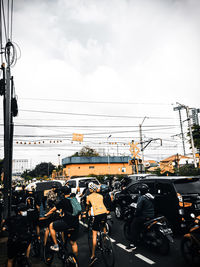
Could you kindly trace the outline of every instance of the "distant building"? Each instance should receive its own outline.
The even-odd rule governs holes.
[[[188,164],[192,164],[193,163],[193,159],[192,157],[188,157],[183,155],[178,154],[174,154],[176,155],[173,155],[160,161],[161,163],[165,163],[172,162],[174,166],[175,165],[180,166],[184,165],[188,163]]]
[[[15,175],[21,175],[24,171],[29,169],[29,163],[28,159],[13,159],[12,173]]]
[[[130,157],[126,156],[118,157],[120,156],[104,156],[102,157],[67,157],[63,159],[62,160],[63,169],[63,173],[65,177],[79,176],[96,175],[113,175],[128,174],[126,175],[132,174],[132,167],[129,163]]]

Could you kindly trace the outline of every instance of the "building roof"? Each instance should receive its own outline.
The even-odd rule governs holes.
[[[131,158],[128,156],[120,156],[122,157],[116,156],[105,156],[101,157],[67,157],[61,160],[63,165],[78,164],[93,164],[108,163],[128,163],[128,162]]]
[[[189,159],[190,157],[183,156],[183,155],[182,155],[177,154],[173,155],[167,158],[160,161],[161,162],[166,162],[178,160],[183,159]]]

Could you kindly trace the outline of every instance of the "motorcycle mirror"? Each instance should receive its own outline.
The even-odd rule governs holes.
[[[194,219],[195,218],[195,214],[193,213],[191,213],[190,216]]]

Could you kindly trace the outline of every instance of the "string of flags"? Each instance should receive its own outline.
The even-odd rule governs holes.
[[[37,144],[43,144],[47,143],[47,141],[16,141],[16,144],[21,144],[19,145],[25,144],[23,145],[30,144],[28,145]],[[48,142],[49,143],[53,143],[51,144],[56,143],[61,143],[64,141],[60,140],[58,140],[54,141],[56,140],[52,141],[51,140],[49,141]]]
[[[51,140],[49,141],[16,141],[15,144],[18,145],[35,145],[50,144],[55,144],[62,143],[66,140]],[[119,142],[121,143],[115,142],[110,142],[106,144],[113,145],[117,145],[126,146],[129,144],[127,143],[123,143]],[[101,145],[101,144],[105,145],[105,142],[97,142],[97,144]],[[76,142],[76,141],[72,141],[71,140],[71,144],[77,143]],[[81,141],[77,141],[79,144],[83,143]]]
[[[49,143],[52,144],[58,143],[61,143],[65,140],[51,140],[49,141],[16,141],[16,144],[19,145],[34,145],[32,144],[36,145],[45,144]],[[84,136],[85,135],[81,134],[73,133],[72,138],[71,144],[73,144],[75,142],[79,142],[80,145],[83,142]],[[123,145],[125,146],[129,144],[127,143],[111,142],[107,142],[107,144],[112,145]],[[105,146],[105,142],[100,142],[97,144],[104,144]]]

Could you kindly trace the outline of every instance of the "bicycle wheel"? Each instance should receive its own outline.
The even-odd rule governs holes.
[[[91,253],[92,252],[93,242],[93,238],[92,227],[88,227],[88,244],[90,252]]]
[[[43,256],[45,264],[50,265],[51,265],[54,257],[54,253],[50,248],[50,247],[53,243],[52,241],[48,239],[46,245],[45,247],[44,245]]]
[[[16,258],[15,259],[13,263],[13,267],[31,267],[31,264],[29,260],[26,256],[19,256]]]
[[[102,255],[106,266],[109,267],[113,267],[115,262],[114,252],[112,243],[108,235],[104,233],[101,232],[101,239]]]
[[[31,256],[34,257],[39,257],[40,255],[40,250],[41,246],[40,248],[40,243],[38,239],[37,238],[37,237],[33,239],[31,243]]]
[[[63,267],[79,267],[79,264],[77,258],[73,253],[69,253],[63,265]]]

